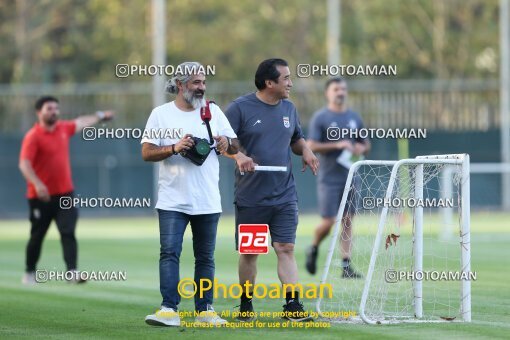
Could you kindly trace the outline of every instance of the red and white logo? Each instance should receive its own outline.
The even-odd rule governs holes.
[[[238,230],[239,254],[267,254],[269,250],[268,244],[269,234],[269,225],[265,224],[240,224]]]

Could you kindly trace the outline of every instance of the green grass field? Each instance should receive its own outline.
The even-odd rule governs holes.
[[[160,302],[158,270],[159,246],[157,218],[97,219],[80,219],[78,229],[80,269],[90,271],[121,270],[127,272],[127,280],[123,282],[90,282],[84,285],[70,285],[63,282],[50,282],[28,287],[22,286],[20,282],[24,266],[24,250],[29,231],[28,220],[0,220],[0,338],[40,337],[57,338],[194,338],[249,339],[266,336],[276,339],[294,339],[303,335],[314,339],[365,338],[445,338],[510,338],[510,275],[508,271],[510,250],[510,214],[496,213],[477,213],[472,215],[472,270],[477,272],[477,280],[472,285],[472,323],[410,324],[372,326],[347,324],[332,324],[330,328],[301,329],[297,328],[207,329],[149,327],[144,322],[144,316],[156,310]],[[224,215],[220,222],[216,253],[216,276],[221,283],[229,284],[237,282],[237,256],[233,246],[233,217]],[[297,257],[302,283],[318,283],[319,278],[308,275],[303,268],[305,247],[309,245],[317,216],[305,215],[300,217],[297,244]],[[63,270],[64,266],[57,230],[53,225],[48,233],[39,265],[40,269]],[[259,258],[258,279],[261,283],[277,283],[276,256],[272,253]],[[193,276],[193,261],[190,230],[188,229],[181,260],[181,278]],[[254,301],[256,311],[280,311],[283,300]],[[216,311],[233,310],[239,301],[220,298],[215,301]],[[191,299],[184,299],[179,309],[193,311],[193,303]],[[326,245],[321,248],[320,265],[324,263]],[[313,301],[305,301],[305,309],[314,309]],[[269,318],[258,318],[263,322],[280,321]]]

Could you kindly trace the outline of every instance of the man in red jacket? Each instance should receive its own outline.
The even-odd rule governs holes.
[[[21,281],[25,284],[36,283],[35,277],[36,265],[39,259],[42,244],[46,233],[53,219],[60,233],[66,266],[68,271],[77,271],[77,244],[75,236],[75,229],[78,216],[76,208],[63,209],[60,205],[60,197],[73,197],[73,187],[69,157],[69,142],[71,137],[84,128],[112,118],[114,114],[112,111],[98,112],[92,115],[85,115],[72,120],[59,120],[59,101],[55,98],[48,95],[37,100],[35,106],[38,121],[26,134],[23,140],[20,154],[19,167],[27,183],[27,195],[30,211],[31,232],[30,237],[26,250],[26,272]]]

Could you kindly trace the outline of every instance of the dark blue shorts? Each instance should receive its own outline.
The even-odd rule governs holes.
[[[345,187],[345,183],[336,184],[322,183],[318,183],[317,190],[317,194],[318,200],[319,210],[321,217],[326,218],[331,218],[337,216],[341,201],[344,191]],[[347,204],[346,211],[347,213],[354,214],[356,210],[356,202],[352,200],[354,195],[352,190],[350,190],[346,204]]]
[[[296,233],[298,222],[298,207],[295,201],[272,206],[246,207],[235,206],[235,231],[236,251],[238,248],[238,228],[239,224],[268,224],[271,238],[271,244],[274,242],[295,244]]]

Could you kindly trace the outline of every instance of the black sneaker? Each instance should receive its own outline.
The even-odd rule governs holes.
[[[283,311],[284,315],[283,318],[292,321],[296,322],[313,321],[312,317],[310,316],[308,312],[304,311],[303,304],[296,300],[291,299],[287,304],[283,305]]]
[[[244,322],[250,322],[254,320],[255,320],[255,314],[252,303],[252,299],[248,299],[250,300],[241,300],[241,304],[236,307],[239,307],[239,313],[237,317],[235,318],[239,321]]]
[[[307,249],[306,254],[306,268],[308,272],[313,276],[316,272],[316,265],[318,253],[318,247],[312,246],[311,246]]]
[[[343,268],[342,278],[355,279],[359,279],[363,278],[363,275],[355,270],[354,269],[351,265],[349,265]]]

